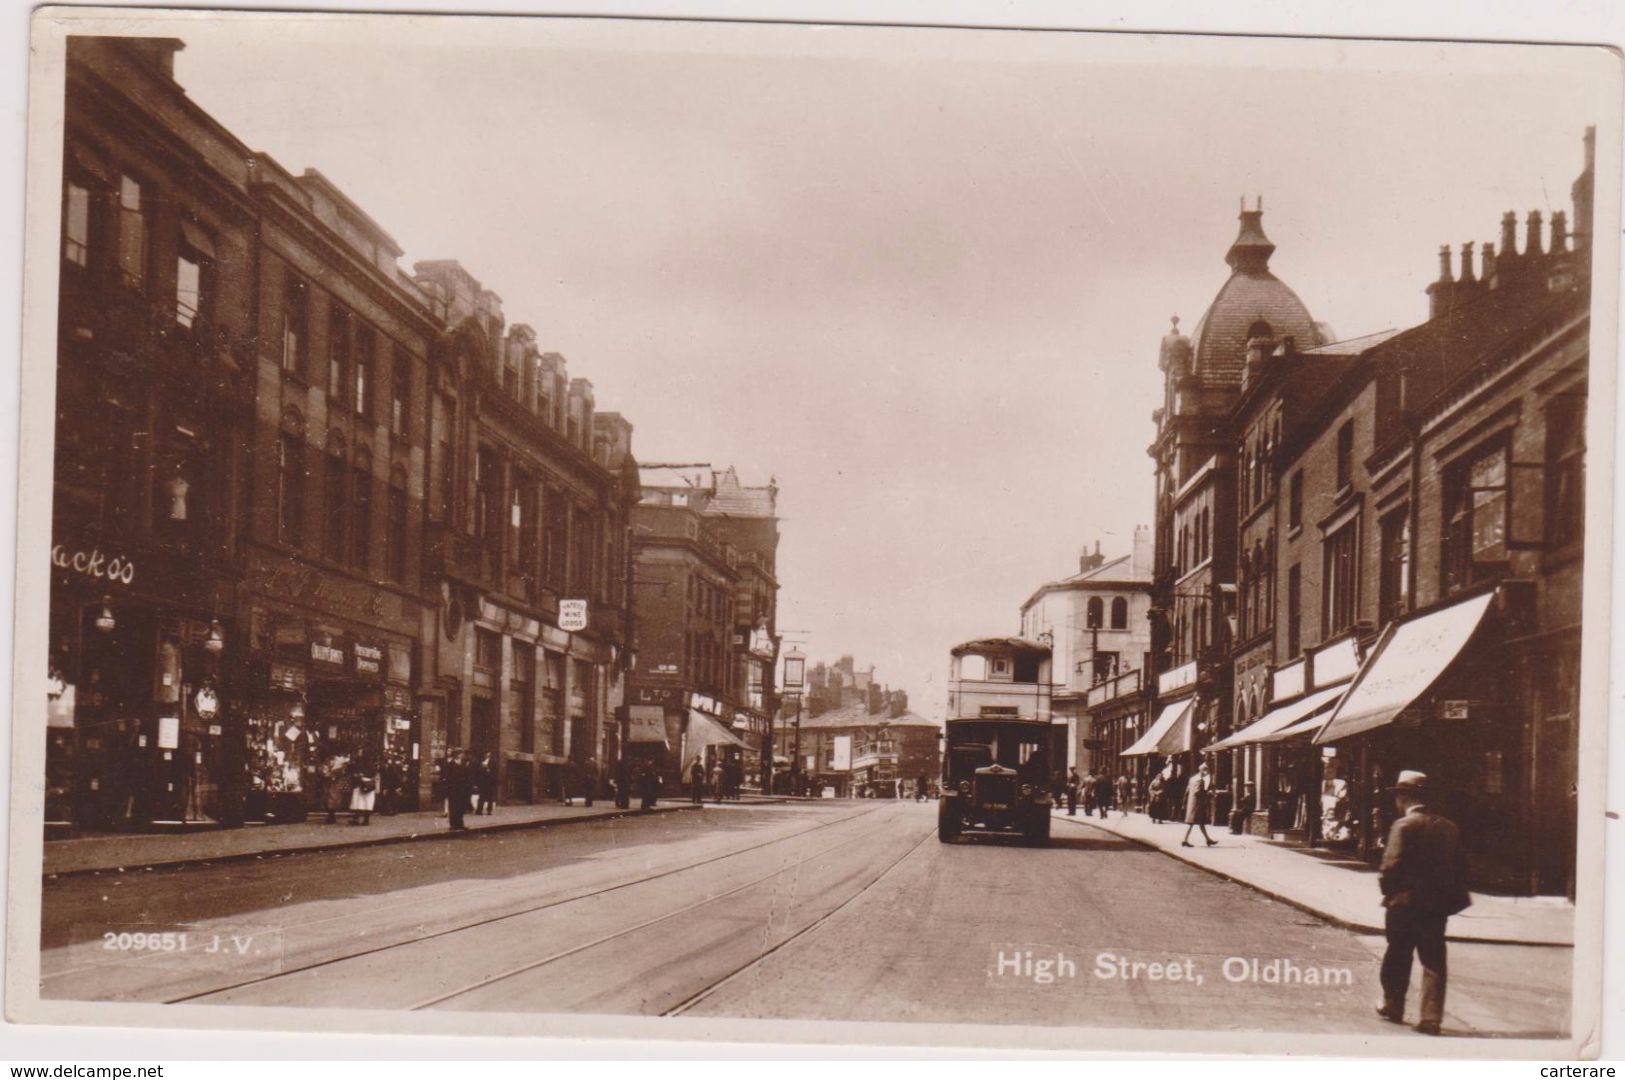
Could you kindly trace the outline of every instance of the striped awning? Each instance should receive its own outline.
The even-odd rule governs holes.
[[[1122,752],[1120,756],[1141,756],[1153,754],[1166,755],[1188,752],[1192,747],[1191,719],[1197,699],[1193,697],[1165,706],[1156,720],[1134,744]]]
[[[1427,692],[1468,644],[1480,626],[1495,596],[1491,592],[1422,615],[1390,628],[1358,672],[1349,691],[1315,737],[1316,744],[1325,744],[1389,724]]]
[[[1255,722],[1206,748],[1205,752],[1218,752],[1256,743],[1275,741],[1274,737],[1307,718],[1317,717],[1334,706],[1348,687],[1344,684],[1320,690],[1273,709]]]

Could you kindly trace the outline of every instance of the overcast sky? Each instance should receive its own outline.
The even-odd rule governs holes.
[[[1439,244],[1497,239],[1502,210],[1567,209],[1585,125],[1611,116],[1610,60],[1596,50],[1000,32],[707,24],[235,15],[163,27],[189,44],[176,63],[180,84],[241,138],[295,171],[319,167],[417,258],[457,258],[594,387],[599,406],[628,416],[640,460],[734,463],[746,481],[781,485],[780,624],[815,659],[853,653],[932,717],[940,714],[947,647],[970,636],[1017,631],[1019,603],[1040,583],[1069,574],[1086,543],[1120,555],[1151,514],[1150,412],[1161,401],[1155,350],[1174,313],[1191,329],[1224,280],[1240,195],[1262,195],[1275,270],[1340,337],[1420,322]]]

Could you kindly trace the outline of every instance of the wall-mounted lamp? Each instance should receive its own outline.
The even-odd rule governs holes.
[[[94,621],[94,625],[99,632],[108,633],[114,630],[117,624],[110,605],[110,597],[104,596],[101,610]]]
[[[224,645],[223,629],[218,619],[213,619],[211,623],[206,637],[203,643],[203,648],[210,653],[217,655],[223,651]]]

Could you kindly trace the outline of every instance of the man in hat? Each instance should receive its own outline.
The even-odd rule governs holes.
[[[1428,809],[1428,777],[1419,771],[1402,770],[1391,792],[1400,815],[1390,830],[1380,869],[1380,887],[1384,899],[1387,948],[1379,972],[1385,1000],[1376,1010],[1382,1019],[1402,1024],[1414,953],[1423,967],[1421,1015],[1415,1030],[1428,1035],[1439,1035],[1446,989],[1446,922],[1470,903],[1466,880],[1466,856],[1456,824]]]

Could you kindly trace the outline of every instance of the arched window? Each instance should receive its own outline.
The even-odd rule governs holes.
[[[1128,604],[1126,599],[1122,597],[1116,597],[1112,600],[1111,609],[1111,628],[1120,630],[1127,629],[1128,619]]]
[[[1087,604],[1086,626],[1090,629],[1097,629],[1103,627],[1103,601],[1098,597],[1091,597]]]

